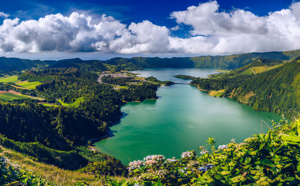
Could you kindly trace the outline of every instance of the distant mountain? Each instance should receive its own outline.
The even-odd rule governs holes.
[[[236,69],[244,66],[248,64],[257,59],[267,59],[287,61],[291,60],[295,58],[300,55],[300,50],[295,50],[297,51],[278,52],[256,53],[252,53],[236,55],[220,56],[211,56],[191,57],[161,58],[155,57],[157,58],[136,57],[128,59],[124,58],[114,58],[103,62],[108,64],[117,65],[121,65],[131,63],[139,67],[146,68],[206,68],[229,69]]]
[[[25,70],[35,68],[43,68],[49,65],[56,63],[56,61],[49,61],[31,60],[15,58],[12,58],[0,57],[0,75],[2,74],[6,74],[20,72],[23,70]]]
[[[100,71],[105,71],[109,68],[100,61],[96,60],[90,60],[84,61],[78,58],[74,58],[76,59],[69,59],[56,61],[56,63],[52,65],[51,65],[47,68],[67,68],[74,67],[78,68],[82,70],[95,72]]]
[[[116,71],[121,70],[131,70],[147,68],[205,68],[228,69],[237,69],[246,65],[258,59],[272,60],[276,60],[282,62],[288,61],[294,59],[298,56],[300,56],[300,50],[294,50],[296,51],[278,52],[256,53],[241,54],[237,55],[219,56],[184,57],[164,58],[155,57],[155,58],[142,57],[124,58],[115,58],[104,61],[94,60],[82,60],[78,58],[61,60],[57,61],[49,60],[44,61],[38,60],[30,60],[26,59],[12,58],[0,57],[0,75],[13,73],[20,72],[23,70],[29,70],[33,68],[42,68],[46,67],[53,68],[63,68],[74,67],[79,68],[83,70],[92,71],[96,72],[108,70]]]

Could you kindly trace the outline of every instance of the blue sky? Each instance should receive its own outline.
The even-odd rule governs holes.
[[[0,54],[7,56],[22,56],[30,58],[66,58],[73,56],[85,58],[107,58],[121,56],[160,56],[164,57],[179,56],[214,55],[220,55],[249,52],[259,52],[300,49],[298,33],[300,29],[300,16],[297,12],[300,8],[300,2],[289,0],[250,0],[246,1],[240,0],[226,0],[210,1],[188,0],[184,1],[156,0],[87,0],[83,1],[77,0],[62,1],[52,0],[27,1],[17,0],[1,1],[0,12],[3,22],[0,26],[0,49]],[[288,36],[287,32],[291,32]]]

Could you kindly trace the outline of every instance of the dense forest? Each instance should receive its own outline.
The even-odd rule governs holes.
[[[106,84],[97,82],[98,78],[97,74],[86,69],[81,69],[73,66],[68,68],[52,68],[36,69],[25,72],[18,76],[18,81],[41,82],[33,89],[25,89],[12,82],[4,83],[0,83],[0,90],[5,91],[13,91],[21,93],[25,95],[37,96],[43,99],[29,99],[9,101],[0,101],[0,145],[6,148],[12,149],[37,161],[56,166],[60,168],[72,170],[80,170],[84,173],[88,173],[110,175],[127,175],[126,167],[118,160],[112,157],[102,154],[96,152],[92,153],[84,147],[92,140],[104,138],[108,136],[108,127],[115,122],[119,120],[122,115],[120,107],[125,101],[141,101],[148,98],[156,98],[157,85],[145,82],[140,85],[130,85],[127,89],[115,90],[111,84]],[[113,79],[111,83],[116,83]]]
[[[216,75],[211,78],[197,78],[192,81],[191,84],[196,85],[201,89],[208,90],[224,90],[223,96],[229,97],[235,100],[250,106],[255,110],[272,112],[280,114],[284,114],[289,117],[296,117],[300,111],[299,90],[300,64],[298,58],[290,62],[279,66],[261,73],[249,75],[244,73],[245,70],[258,65],[260,63],[255,62],[248,66],[243,67],[227,74]]]

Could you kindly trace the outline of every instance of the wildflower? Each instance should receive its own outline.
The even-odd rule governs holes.
[[[206,172],[207,171],[207,167],[202,166],[197,169],[202,172]]]
[[[157,163],[157,161],[155,160],[147,160],[145,163],[145,165],[152,165]]]
[[[233,143],[235,143],[235,138],[232,138],[231,141]]]
[[[174,156],[173,158],[167,159],[166,162],[175,162],[179,160],[175,159],[175,157]]]
[[[192,156],[192,152],[186,151],[188,152],[183,152],[181,156],[182,158],[191,157]]]
[[[184,173],[186,172],[186,168],[178,170],[183,173]]]
[[[212,169],[214,165],[212,164],[208,164],[206,165],[207,169]]]
[[[204,149],[204,150],[201,151],[200,154],[203,155],[208,153],[208,151]]]
[[[166,158],[162,155],[150,155],[146,157],[145,156],[144,161],[151,160],[157,160],[158,161],[163,160]]]
[[[222,150],[227,148],[227,145],[219,145],[218,148],[218,150]]]
[[[138,168],[143,165],[143,161],[139,160],[131,162],[130,162],[128,166],[128,170],[130,171],[134,169]]]

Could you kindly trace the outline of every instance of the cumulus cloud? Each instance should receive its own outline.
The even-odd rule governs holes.
[[[270,12],[268,15],[260,17],[249,11],[239,9],[229,12],[221,12],[217,1],[209,1],[209,2],[189,7],[185,10],[171,13],[171,17],[179,24],[174,27],[169,29],[164,26],[158,26],[147,20],[139,23],[133,23],[126,25],[117,20],[112,17],[104,15],[92,16],[85,13],[79,13],[75,12],[68,16],[60,14],[54,14],[48,15],[37,20],[20,21],[18,18],[8,19],[9,15],[0,12],[0,16],[5,18],[0,26],[0,53],[12,53],[62,52],[95,52],[131,54],[137,53],[152,54],[180,53],[183,54],[225,54],[251,52],[263,52],[267,51],[300,49],[300,2],[293,3],[289,8],[274,12]],[[172,31],[181,30],[180,24],[191,26],[192,30],[190,31],[191,37],[187,38],[180,38],[171,35]]]
[[[178,24],[190,25],[193,29],[189,32],[195,37],[183,40],[177,39],[181,41],[182,45],[188,46],[190,43],[196,46],[203,46],[198,49],[184,47],[186,53],[190,52],[194,53],[201,52],[206,52],[215,54],[226,53],[259,52],[278,50],[285,50],[300,49],[300,3],[294,3],[287,9],[283,9],[279,11],[269,13],[267,16],[259,17],[248,11],[238,9],[228,13],[219,11],[219,6],[216,0],[209,2],[189,7],[184,11],[173,12],[170,18],[174,18]],[[195,43],[195,39],[200,37],[205,37]]]

